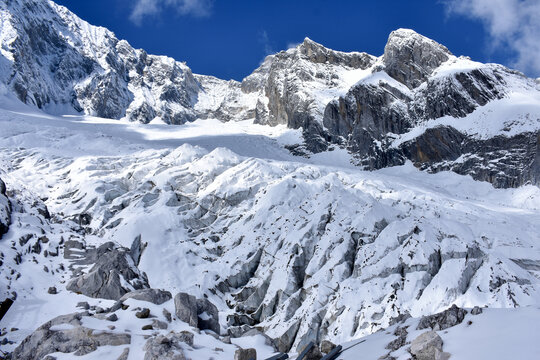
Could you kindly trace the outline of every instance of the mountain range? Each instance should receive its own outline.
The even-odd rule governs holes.
[[[467,358],[456,344],[483,337],[490,325],[503,318],[540,317],[540,82],[499,64],[484,64],[453,55],[446,47],[407,28],[391,32],[382,56],[331,50],[307,38],[295,47],[266,57],[259,67],[241,82],[194,74],[185,63],[134,48],[105,28],[92,26],[63,7],[47,0],[5,0],[0,5],[0,297],[15,300],[2,322],[1,343],[13,359],[65,359],[74,354],[84,358],[139,359],[229,359],[256,348],[259,357],[284,353],[295,354],[315,343],[308,358],[320,359],[333,343],[356,346],[338,359],[352,359],[364,352],[368,358],[403,359]],[[510,339],[504,329],[490,330],[494,350],[473,358],[491,358],[506,347],[519,347],[524,358],[540,350],[528,338],[535,321],[511,321],[507,330],[521,335]],[[428,350],[439,357],[423,357],[413,344],[420,336],[432,336]]]

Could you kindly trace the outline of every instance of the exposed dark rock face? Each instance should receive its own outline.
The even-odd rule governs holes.
[[[175,309],[175,313],[178,319],[202,330],[211,330],[218,334],[220,333],[219,314],[217,307],[207,299],[197,299],[193,296],[186,293],[179,293],[174,297]]]
[[[8,231],[11,221],[11,204],[6,194],[6,186],[2,179],[0,179],[0,240],[4,234]]]
[[[202,330],[211,330],[218,334],[220,333],[219,316],[219,312],[216,306],[207,299],[197,299],[196,304],[197,304],[198,324],[198,328]]]
[[[174,297],[175,309],[175,314],[179,320],[183,321],[196,328],[198,324],[197,307],[197,303],[195,297],[186,293],[179,293]]]
[[[410,88],[416,88],[427,79],[434,69],[435,69],[448,59],[451,55],[447,48],[410,30],[401,29],[392,32],[385,47],[383,60],[387,73],[393,78],[404,84]]]
[[[131,298],[137,300],[150,302],[157,305],[161,305],[172,298],[171,292],[158,289],[154,289],[150,288],[151,289],[142,289],[129,292],[122,296],[119,300],[121,302],[125,301]]]
[[[420,169],[435,172],[450,170],[463,175],[469,175],[478,180],[488,181],[498,188],[518,187],[524,184],[540,185],[540,132],[526,132],[510,137],[500,135],[489,139],[479,140],[463,134],[451,127],[440,126],[429,130],[413,140],[403,144],[401,148],[403,156],[413,161]]]
[[[455,305],[452,305],[450,308],[444,311],[437,314],[422,317],[417,327],[417,331],[418,330],[429,328],[436,331],[443,330],[461,323],[465,317],[467,311],[463,309],[459,308]]]
[[[487,66],[481,69],[463,70],[444,76],[430,77],[435,69],[452,56],[446,48],[413,32],[404,30],[391,34],[383,58],[385,66],[374,69],[384,77],[386,73],[397,82],[381,81],[377,84],[360,83],[350,89],[347,95],[331,102],[326,107],[323,119],[325,135],[321,135],[321,128],[306,137],[306,142],[313,136],[345,146],[354,155],[356,163],[366,169],[375,169],[402,164],[409,159],[418,167],[433,172],[449,169],[460,174],[469,175],[478,180],[491,182],[495,187],[515,187],[529,183],[537,185],[539,176],[539,131],[508,136],[502,135],[489,138],[480,138],[465,133],[449,125],[426,129],[410,140],[394,144],[395,139],[431,120],[449,116],[456,118],[463,118],[490,101],[505,98],[508,79],[526,84],[528,79],[500,66]],[[307,149],[324,148],[318,144]],[[403,89],[400,84],[406,85],[408,89]]]
[[[118,300],[125,294],[131,291],[122,280],[126,282],[134,289],[142,289],[148,287],[148,282],[145,275],[141,273],[135,265],[128,248],[116,247],[113,243],[109,242],[102,245],[97,250],[97,254],[96,262],[87,274],[83,274],[73,279],[67,284],[66,289],[74,292],[78,292],[91,297]]]

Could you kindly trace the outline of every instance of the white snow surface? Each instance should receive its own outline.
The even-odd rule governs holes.
[[[443,341],[443,351],[451,353],[451,359],[468,360],[515,359],[536,359],[540,353],[540,344],[538,340],[538,322],[540,318],[540,309],[536,307],[513,309],[483,309],[482,314],[478,315],[467,314],[463,322],[456,326],[437,332]],[[343,344],[343,348],[347,349],[336,360],[377,359],[388,354],[389,350],[384,347],[397,337],[393,335],[397,324],[380,332],[349,343]],[[415,330],[418,324],[418,319],[411,318],[399,326],[408,326],[407,343],[412,342],[415,338],[430,329]],[[410,359],[411,355],[403,348],[389,354],[398,360]]]
[[[231,313],[224,300],[234,301],[234,292],[257,288],[265,289],[257,300],[253,295],[243,306],[263,306],[262,326],[270,337],[279,337],[299,318],[299,334],[308,332],[315,315],[323,316],[324,336],[337,343],[355,339],[387,327],[394,316],[407,311],[415,317],[440,311],[452,304],[469,308],[476,305],[505,309],[529,305],[525,313],[538,317],[540,245],[540,188],[529,186],[513,189],[494,189],[491,185],[452,173],[443,172],[433,175],[418,171],[411,164],[368,173],[350,166],[347,152],[332,151],[307,159],[292,156],[281,146],[298,141],[299,131],[242,122],[224,124],[216,120],[199,120],[186,126],[144,125],[82,116],[52,117],[5,96],[0,99],[0,175],[12,192],[14,211],[11,229],[0,242],[0,251],[4,254],[1,287],[3,297],[16,290],[19,297],[0,326],[20,329],[7,335],[15,343],[6,347],[8,351],[41,324],[55,316],[76,311],[75,304],[81,300],[104,307],[113,303],[70,293],[64,288],[69,272],[58,269],[65,259],[25,253],[19,266],[12,261],[22,234],[44,232],[49,238],[48,249],[52,251],[62,237],[83,239],[87,244],[98,245],[109,239],[127,247],[138,234],[148,245],[138,266],[147,273],[151,286],[175,292],[186,291],[198,297],[205,295],[220,308],[223,330],[226,316]],[[199,348],[185,350],[194,358],[230,359],[235,348],[203,334],[195,338]],[[84,211],[92,213],[91,234],[81,235],[70,220],[44,223],[31,205],[42,200],[57,218],[67,219]],[[234,277],[245,263],[251,261],[262,248],[260,264],[248,283],[221,295],[210,292],[224,279]],[[477,335],[500,320],[526,330],[531,324],[514,310],[500,310],[472,327]],[[469,338],[457,328],[442,335],[449,352],[460,353],[459,344]],[[84,356],[90,360],[121,353],[113,346]],[[262,355],[272,353],[262,338],[254,337],[252,343]],[[119,327],[140,329],[139,319],[120,319]],[[524,339],[516,336],[503,339],[510,348]],[[430,269],[433,254],[440,256],[440,269]],[[297,281],[294,268],[304,266],[301,284]],[[134,350],[145,342],[135,336],[130,346]],[[46,294],[49,286],[57,286],[60,295]],[[169,331],[187,328],[187,324],[177,322]],[[293,304],[302,292],[305,300],[298,307]],[[209,235],[218,235],[219,242],[207,241]],[[20,277],[7,275],[12,267]],[[367,341],[382,345],[385,339]],[[216,346],[224,349],[223,353],[212,351]],[[378,339],[379,333],[367,339]]]

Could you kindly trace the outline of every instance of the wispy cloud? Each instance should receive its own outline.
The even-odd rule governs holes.
[[[512,52],[513,60],[512,65],[523,71],[532,73],[536,76],[540,75],[540,1],[536,0],[446,0],[444,2],[450,14],[461,15],[481,21],[492,39],[494,49],[507,49]]]
[[[135,5],[129,17],[131,21],[138,25],[142,24],[144,18],[160,15],[161,11],[170,10],[176,11],[179,15],[190,15],[198,17],[202,17],[209,16],[211,13],[213,2],[212,0],[136,0]]]
[[[270,55],[275,53],[271,44],[270,39],[266,30],[262,30],[259,34],[259,42],[263,45],[264,53],[265,56]]]
[[[295,48],[302,43],[298,42],[289,42],[287,45],[287,49],[290,49]]]

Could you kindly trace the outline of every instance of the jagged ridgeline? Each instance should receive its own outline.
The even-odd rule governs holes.
[[[51,112],[79,112],[114,119],[122,118],[147,123],[157,118],[169,124],[180,124],[200,118],[216,118],[223,121],[254,119],[257,123],[271,125],[286,124],[289,128],[303,128],[304,142],[290,148],[294,153],[304,155],[328,150],[337,145],[348,149],[362,168],[377,169],[412,161],[417,167],[433,172],[449,170],[491,183],[496,187],[515,187],[525,184],[538,184],[540,180],[539,123],[538,112],[539,84],[520,73],[495,64],[483,64],[456,57],[445,47],[410,30],[401,29],[391,33],[382,56],[377,57],[364,53],[345,53],[328,49],[308,39],[296,47],[267,57],[262,65],[241,82],[221,80],[213,77],[193,74],[187,65],[167,57],[149,55],[143,50],[135,49],[106,29],[89,25],[64,8],[48,1],[8,0],[0,4],[3,16],[1,70],[0,81],[17,94],[20,100]]]

